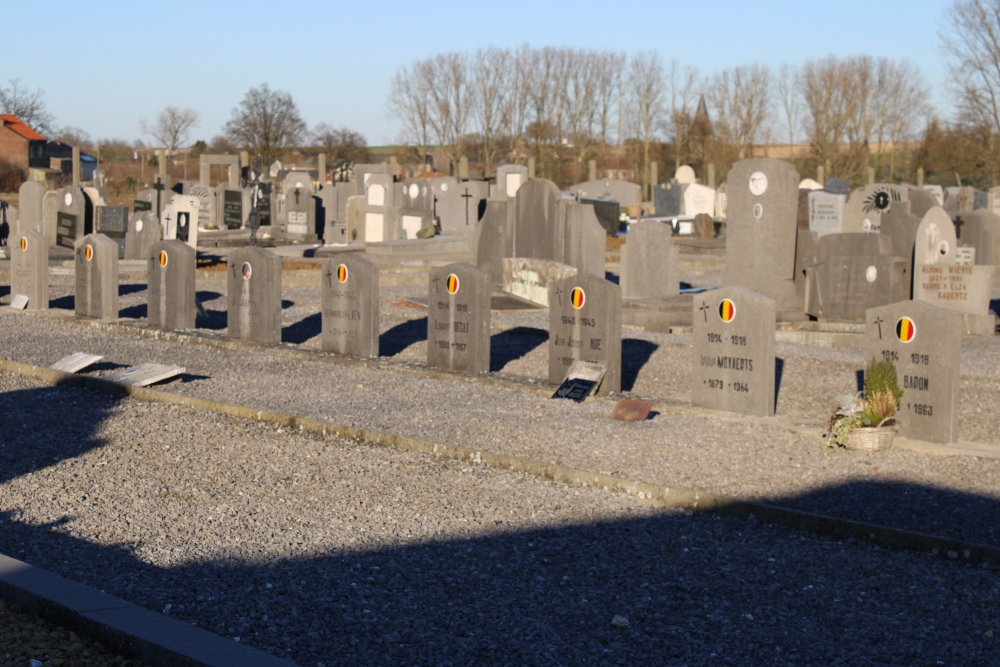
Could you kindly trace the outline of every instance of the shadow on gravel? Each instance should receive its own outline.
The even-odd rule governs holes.
[[[530,327],[514,327],[514,328],[492,335],[490,342],[490,372],[500,372],[507,364],[523,357],[548,341],[548,331]]]
[[[87,373],[87,374],[95,372],[110,371],[129,368],[128,364],[123,364],[107,361],[100,361],[84,369],[81,373]]]
[[[292,308],[290,307],[294,306],[294,302],[290,300],[285,299],[281,299],[281,308],[282,310]]]
[[[119,310],[119,318],[145,319],[148,315],[148,303],[145,303],[132,306]]]
[[[413,344],[427,340],[427,317],[417,319],[407,320],[391,328],[380,335],[379,344],[380,356],[389,357],[397,355]]]
[[[622,338],[622,358],[621,391],[631,391],[635,384],[640,370],[649,360],[654,352],[659,348],[658,344],[639,339]]]
[[[777,408],[779,397],[785,362],[783,358],[775,357],[775,365],[774,400],[775,410],[777,413]]]
[[[405,538],[406,529],[434,519],[410,517],[405,487],[357,505],[357,489],[346,486],[347,506],[373,520],[344,523],[330,531],[364,547],[323,552],[310,545],[308,557],[265,560],[255,545],[231,545],[225,558],[206,560],[169,537],[192,529],[170,527],[185,516],[184,502],[207,502],[147,488],[107,461],[109,493],[126,493],[163,511],[163,525],[137,523],[135,534],[101,535],[102,545],[75,535],[74,507],[102,502],[100,486],[85,498],[65,498],[64,513],[40,523],[25,523],[17,510],[0,512],[0,552],[24,561],[170,616],[306,665],[464,664],[907,665],[996,665],[996,643],[990,636],[1000,598],[995,569],[913,552],[899,552],[849,540],[828,539],[740,517],[644,510],[629,519],[510,530],[505,509],[486,496],[452,500],[467,523],[452,522],[450,531],[468,531],[461,537],[433,540],[433,522],[425,538]],[[1000,503],[996,498],[964,495],[924,486],[872,480],[849,483],[775,501],[785,506],[1000,546]],[[119,399],[71,386],[0,392],[0,414],[18,416],[6,422],[0,445],[0,483],[106,445],[96,434]],[[327,528],[323,517],[303,517],[303,526],[274,524],[282,545],[311,542]],[[177,567],[158,567],[139,557],[135,550],[174,551]],[[233,505],[224,516],[234,521],[259,520]],[[57,477],[37,492],[62,493]],[[512,494],[535,481],[510,480]],[[377,546],[395,529],[394,546]],[[547,520],[546,507],[537,507],[538,522]],[[385,449],[371,459],[385,465]],[[369,532],[383,524],[387,535]],[[228,544],[223,529],[217,544]]]
[[[50,299],[49,306],[52,309],[56,309],[75,310],[75,295],[68,295],[53,299]]]
[[[9,285],[0,285],[0,299],[4,299],[11,295],[11,289]]]
[[[207,317],[198,316],[196,323],[198,328],[217,331],[226,329],[228,325],[228,318],[226,309],[224,300],[222,304],[223,310],[204,309]],[[222,294],[211,291],[197,291],[196,298],[202,305],[215,300],[224,298]]]
[[[322,313],[317,312],[309,315],[285,328],[282,331],[282,342],[297,344],[302,344],[313,338],[322,334]]]
[[[129,295],[148,290],[147,289],[147,285],[143,284],[119,284],[119,296]]]

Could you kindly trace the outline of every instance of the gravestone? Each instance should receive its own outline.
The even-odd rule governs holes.
[[[615,236],[619,231],[622,225],[621,216],[622,210],[619,202],[611,200],[601,200],[597,199],[581,198],[579,201],[581,205],[593,206],[595,216],[608,236]]]
[[[835,177],[830,177],[825,180],[824,187],[823,189],[834,194],[842,194],[848,197],[850,196],[852,191],[850,181]]]
[[[349,229],[349,233],[354,239],[370,243],[397,240],[401,234],[396,214],[397,210],[394,199],[393,178],[387,174],[368,174],[368,182],[366,186],[365,201],[361,208],[361,226],[356,230]]]
[[[197,201],[197,221],[193,228],[218,229],[218,222],[216,218],[216,188],[200,184],[191,184],[183,194]]]
[[[551,259],[577,268],[580,272],[600,276],[605,275],[606,241],[606,232],[597,219],[593,206],[575,203],[571,200],[559,200],[559,219],[561,223],[555,228],[557,253]]]
[[[30,310],[46,310],[49,306],[48,257],[49,245],[43,236],[36,230],[30,230],[11,238],[10,247],[11,271],[10,276],[12,297],[25,296],[28,300],[26,308]]]
[[[716,210],[715,219],[721,221],[726,221],[727,219],[728,198],[727,191],[727,183],[723,183],[716,189]]]
[[[77,316],[107,320],[117,319],[119,302],[118,287],[119,268],[118,247],[114,241],[100,234],[88,234],[77,243],[74,251],[75,277],[75,312]]]
[[[196,196],[174,194],[165,209],[163,219],[164,229],[163,238],[167,240],[180,240],[197,249],[197,244],[200,221],[201,202]]]
[[[917,230],[915,242],[913,278],[913,299],[927,302],[940,307],[973,316],[988,316],[994,267],[990,266],[959,266],[956,262],[957,240],[954,226],[951,219],[942,207],[934,207],[923,218]],[[993,334],[994,327],[991,316],[982,333]]]
[[[686,185],[696,183],[696,178],[695,173],[692,167],[688,165],[682,165],[675,170],[674,180],[675,180],[682,185]]]
[[[338,209],[337,188],[332,184],[325,184],[319,191],[316,196],[319,200],[317,208],[317,227],[322,227],[323,233],[322,237],[326,244],[337,242],[346,242],[346,225],[338,224],[336,218]]]
[[[559,208],[560,192],[553,182],[543,179],[531,179],[519,187],[516,197],[516,223],[514,239],[514,257],[531,257],[561,261],[556,252],[559,235]]]
[[[808,228],[820,237],[830,234],[836,234],[844,231],[844,211],[847,199],[845,195],[833,193],[822,190],[816,190],[808,193]]]
[[[62,247],[75,248],[77,242],[85,236],[91,233],[93,227],[92,210],[84,191],[79,188],[66,187],[58,191],[56,218],[56,244]]]
[[[275,217],[273,189],[273,184],[269,182],[261,182],[256,205],[256,209],[260,216],[260,223],[261,227],[272,227],[275,221]]]
[[[43,214],[43,201],[46,190],[42,184],[36,181],[26,181],[20,187],[18,193],[18,205],[19,211],[18,224],[10,229],[10,237],[14,238],[25,234],[29,231],[43,232],[42,218]]]
[[[827,234],[819,239],[817,248],[819,285],[806,307],[807,314],[829,321],[864,321],[868,309],[910,298],[910,271],[909,262],[893,255],[891,239],[885,234],[869,235],[853,233]]]
[[[906,197],[909,203],[909,213],[921,218],[932,208],[938,205],[935,200],[932,194],[921,188],[910,185],[905,187],[907,193]]]
[[[95,233],[102,234],[115,241],[119,248],[119,259],[123,259],[125,255],[125,247],[129,215],[128,208],[124,206],[97,206],[95,217]]]
[[[1000,215],[987,209],[975,211],[963,216],[962,238],[963,242],[973,245],[975,249],[975,264],[987,266],[995,266],[1000,265]],[[996,284],[998,276],[995,270],[994,275],[994,284]]]
[[[327,259],[323,261],[321,290],[322,308],[322,349],[339,354],[368,358],[379,357],[379,270],[375,264],[353,253],[344,253],[344,257]]]
[[[462,373],[473,374],[488,373],[490,369],[491,299],[490,280],[488,274],[469,265],[456,263],[431,270],[429,277],[427,335],[427,366]]]
[[[40,231],[46,239],[50,247],[57,245],[58,227],[58,214],[60,203],[62,200],[59,191],[48,191],[44,193],[42,203],[42,226]]]
[[[163,330],[194,329],[196,322],[196,286],[195,282],[197,254],[195,249],[179,240],[164,240],[153,243],[147,254],[148,305],[147,316],[151,327]]]
[[[530,258],[515,258],[502,258],[503,271],[502,290],[526,301],[544,308],[549,307],[549,285],[554,282],[577,274],[578,270],[574,267],[549,260]]]
[[[775,341],[776,305],[774,300],[742,287],[736,286],[703,292],[695,297],[693,308],[693,345],[692,404],[698,407],[763,417],[775,415]]]
[[[574,185],[569,188],[570,193],[580,198],[614,201],[624,208],[641,204],[642,200],[641,193],[641,186],[632,182],[609,179],[597,179]]]
[[[682,193],[682,186],[676,181],[670,181],[670,182],[658,184],[653,188],[654,194],[654,205],[656,216],[675,216],[680,215],[681,211]]]
[[[501,287],[503,280],[503,258],[515,257],[514,250],[514,234],[516,219],[516,202],[505,197],[501,199],[488,199],[483,217],[477,225],[473,238],[473,249],[476,267],[488,273],[494,286]]]
[[[509,198],[515,197],[520,187],[529,180],[528,171],[527,167],[520,165],[504,165],[496,169],[496,183],[498,191]]]
[[[244,194],[242,190],[224,188],[220,188],[219,193],[219,199],[222,209],[218,218],[222,221],[220,228],[233,230],[242,228],[245,220],[244,211]]]
[[[660,300],[679,296],[679,250],[673,242],[672,226],[655,221],[644,220],[630,226],[626,242],[621,249],[621,286],[623,298]]]
[[[371,176],[376,174],[388,177],[389,188],[395,180],[395,166],[387,163],[380,164],[355,164],[353,169],[354,177],[354,195],[366,195],[368,182]]]
[[[479,220],[480,203],[483,199],[479,186],[476,182],[467,181],[450,186],[438,195],[437,209],[442,235],[454,235],[466,237],[471,237]]]
[[[714,221],[712,216],[705,214],[698,214],[693,222],[695,237],[703,239],[710,239],[715,238],[717,234]]]
[[[908,200],[906,196],[907,192],[903,187],[889,184],[872,184],[856,190],[851,193],[845,211],[843,232],[856,232],[879,233],[882,222],[882,218],[892,210],[899,208],[908,211]]]
[[[265,343],[281,343],[281,258],[275,254],[259,247],[244,247],[231,252],[228,258],[227,279],[228,337]]]
[[[348,198],[346,210],[347,232],[348,241],[364,241],[364,220],[363,209],[365,205],[365,196],[352,196]]]
[[[418,232],[424,228],[433,226],[433,221],[430,210],[422,208],[401,207],[397,209],[397,215],[401,230],[402,237],[408,239],[414,239],[418,238]]]
[[[310,176],[307,172],[290,172],[285,178],[283,186],[283,192],[285,196],[286,220],[286,235],[289,239],[310,242],[317,240],[316,213],[316,203],[313,196],[313,183]]]
[[[133,203],[133,212],[136,213],[150,211],[154,211],[157,207],[156,201],[157,191],[152,189],[145,189],[137,192]]]
[[[806,178],[801,180],[798,186],[800,190],[806,190],[811,191],[822,190],[824,186],[815,180],[810,178]]]
[[[684,188],[683,195],[683,214],[690,216],[695,216],[701,214],[706,214],[714,217],[715,213],[715,189],[697,183],[693,183]]]
[[[601,396],[620,391],[622,360],[621,307],[621,287],[594,275],[578,274],[549,284],[549,367],[548,382],[557,386],[563,382],[571,365],[578,360],[593,362],[604,365],[606,369],[605,377],[597,393]]]
[[[960,315],[921,301],[905,301],[869,310],[866,318],[865,360],[888,359],[894,362],[899,384],[903,391],[898,412],[899,435],[908,438],[946,444],[958,441],[958,398],[960,381],[962,322]]]
[[[799,175],[790,163],[768,158],[754,158],[734,163],[727,178],[728,192],[727,230],[725,285],[740,285],[775,299],[780,311],[793,310],[795,257],[797,230],[797,215]]]
[[[401,187],[401,200],[397,201],[399,207],[406,207],[414,209],[423,209],[429,212],[433,216],[435,208],[435,192],[430,182],[426,179],[418,178],[399,184]]]
[[[933,198],[936,205],[943,207],[945,195],[943,187],[939,185],[931,184],[923,185],[923,189],[929,193]]]
[[[133,213],[128,220],[128,226],[125,239],[124,260],[143,260],[148,259],[150,250],[155,243],[161,239],[161,229],[155,213],[151,210]]]

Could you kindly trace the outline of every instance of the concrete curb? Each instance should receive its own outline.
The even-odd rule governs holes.
[[[94,589],[0,554],[0,598],[21,608],[103,644],[111,652],[134,657],[156,667],[229,667],[235,665],[250,667],[293,667],[294,663],[243,645],[183,622],[137,606]]]

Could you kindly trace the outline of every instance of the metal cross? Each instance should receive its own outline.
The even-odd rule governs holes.
[[[165,184],[161,181],[154,181],[153,189],[156,190],[156,198],[157,196],[156,205],[156,213],[158,219],[161,211],[161,194],[165,188]]]
[[[965,223],[962,217],[959,216],[954,219],[954,224],[956,231],[956,237],[961,239],[961,228]]]

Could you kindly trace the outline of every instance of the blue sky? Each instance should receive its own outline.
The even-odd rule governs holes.
[[[275,2],[73,2],[54,0],[42,11],[9,12],[5,18],[0,84],[18,76],[29,89],[41,88],[57,126],[82,128],[94,139],[149,140],[139,125],[169,105],[194,108],[202,117],[191,138],[208,140],[217,135],[248,89],[264,83],[291,94],[309,128],[322,121],[361,132],[372,145],[395,142],[400,126],[386,116],[385,103],[393,73],[416,60],[451,51],[472,52],[481,47],[555,46],[632,52],[655,49],[666,63],[675,59],[708,75],[729,67],[758,62],[774,67],[829,55],[907,58],[919,65],[940,115],[951,116],[945,91],[946,69],[937,34],[952,0],[833,0],[825,2],[750,0],[549,3],[514,0],[469,3],[419,2],[318,2],[311,0]]]

